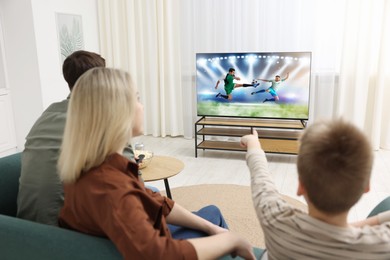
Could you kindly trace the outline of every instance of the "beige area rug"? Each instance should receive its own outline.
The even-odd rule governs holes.
[[[254,209],[251,197],[250,187],[248,186],[221,184],[206,184],[202,185],[187,186],[171,189],[173,200],[189,210],[194,211],[211,204],[216,205],[221,211],[230,229],[231,230],[238,233],[249,240],[255,247],[265,248],[263,234]],[[306,205],[299,201],[290,197],[283,195],[284,199],[289,203],[301,209],[305,210],[307,209]]]

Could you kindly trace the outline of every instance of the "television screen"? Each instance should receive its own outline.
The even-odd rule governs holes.
[[[254,53],[196,53],[197,116],[217,116],[240,117],[294,119],[308,120],[309,115],[309,101],[311,62],[311,52],[258,52]]]

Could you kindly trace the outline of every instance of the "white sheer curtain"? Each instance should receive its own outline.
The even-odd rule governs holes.
[[[114,1],[98,0],[100,13],[102,53],[112,65],[129,70],[135,78],[145,105],[146,123],[146,133],[156,135],[182,135],[192,138],[196,116],[195,53],[200,52],[312,51],[311,118],[343,116],[359,125],[370,136],[375,148],[390,148],[389,101],[389,51],[389,16],[389,0],[272,0],[247,0],[243,1],[229,0],[118,0]]]
[[[192,93],[191,97],[184,97],[187,103],[193,102],[191,115],[196,114],[195,78],[195,52],[229,52],[308,51],[312,51],[312,74],[311,107],[310,118],[333,117],[333,97],[338,85],[339,58],[342,44],[342,21],[344,13],[343,1],[335,0],[320,1],[306,0],[248,0],[244,1],[226,0],[195,0],[182,2],[182,72],[183,78],[182,85],[186,93]],[[185,122],[189,125],[195,121],[196,117],[192,115],[192,120]]]
[[[151,134],[155,136],[172,136],[183,135],[183,109],[181,85],[180,42],[180,0],[166,0],[162,1],[150,0],[117,0],[113,1],[103,0],[98,0],[98,5],[101,43],[101,53],[106,59],[109,66],[125,69],[130,72],[136,82],[145,111],[145,134]]]
[[[190,76],[194,77],[195,67],[195,52],[282,51],[312,51],[313,56],[312,67],[311,110],[310,119],[342,116],[354,122],[364,130],[371,139],[374,148],[390,148],[390,86],[389,69],[390,71],[389,42],[390,27],[389,22],[389,9],[390,1],[384,0],[373,1],[369,0],[297,0],[293,1],[285,0],[248,0],[244,1],[224,0],[200,0],[196,1],[183,1],[183,16],[187,20],[182,28],[183,54],[183,88],[191,89],[195,105],[194,81],[189,81]]]
[[[390,149],[390,49],[390,20],[389,16],[390,12],[390,1],[384,0],[371,1],[369,0],[351,0],[347,2],[344,21],[345,25],[343,41],[343,50],[341,56],[340,84],[335,101],[335,115],[341,115],[353,121],[363,129],[371,138],[372,143],[375,149],[381,148]]]

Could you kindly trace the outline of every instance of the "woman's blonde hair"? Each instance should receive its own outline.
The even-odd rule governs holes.
[[[117,69],[101,68],[93,68],[84,73],[76,83],[71,96],[67,114],[67,118],[61,150],[58,164],[60,177],[63,182],[67,183],[76,181],[79,177],[81,173],[86,171],[103,163],[107,156],[121,150],[131,138],[135,114],[135,108],[137,100],[135,88],[128,73]]]

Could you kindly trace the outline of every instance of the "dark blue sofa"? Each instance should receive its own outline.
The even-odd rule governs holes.
[[[123,259],[114,245],[110,240],[103,238],[95,237],[53,226],[41,224],[16,218],[18,186],[21,166],[21,154],[19,153],[6,157],[0,158],[0,259],[70,259],[74,260],[81,259]]]

